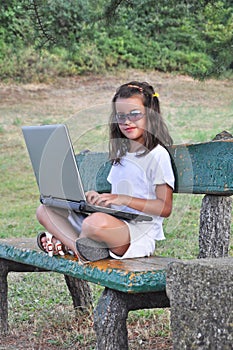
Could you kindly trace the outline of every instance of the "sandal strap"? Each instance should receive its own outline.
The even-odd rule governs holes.
[[[64,256],[65,254],[63,250],[62,244],[58,239],[56,243],[55,242],[55,247],[56,253],[57,251],[59,255]]]
[[[45,232],[47,240],[47,248],[48,254],[51,258],[53,256],[54,252],[54,245],[52,241],[52,239],[53,235],[51,233],[47,232]]]
[[[73,252],[67,247],[62,244],[61,241],[56,239],[56,241],[57,242],[53,243],[53,238],[56,236],[54,236],[50,233],[46,231],[42,232],[40,232],[37,237],[37,242],[38,246],[41,250],[45,252],[51,257],[54,257],[52,256],[56,254],[55,253],[60,255],[63,256],[66,254],[74,255],[74,252]],[[46,247],[46,249],[45,250],[41,243],[41,238],[45,236],[47,240]]]

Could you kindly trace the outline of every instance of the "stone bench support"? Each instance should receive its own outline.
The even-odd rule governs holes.
[[[173,350],[233,350],[233,258],[219,258],[217,259],[204,259],[176,262],[169,264],[167,276],[167,291],[170,297],[171,311],[171,323],[173,343]]]

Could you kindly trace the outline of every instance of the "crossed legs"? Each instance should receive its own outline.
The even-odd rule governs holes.
[[[126,252],[130,244],[130,236],[128,227],[126,223],[110,215],[102,213],[94,213],[84,219],[82,226],[81,232],[77,232],[68,219],[69,212],[64,209],[57,209],[40,205],[38,208],[36,213],[38,221],[45,227],[47,231],[51,233],[55,238],[59,240],[76,254],[77,254],[76,241],[79,238],[89,238],[98,242],[104,242],[114,254],[121,256]],[[44,237],[42,243],[46,248],[46,238]]]

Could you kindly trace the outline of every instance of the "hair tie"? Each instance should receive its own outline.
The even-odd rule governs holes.
[[[158,98],[159,96],[159,94],[157,93],[155,93],[151,96],[156,97]]]
[[[144,92],[143,91],[142,87],[135,85],[134,85],[128,84],[130,85],[126,85],[131,88],[135,88],[139,90],[140,92]]]

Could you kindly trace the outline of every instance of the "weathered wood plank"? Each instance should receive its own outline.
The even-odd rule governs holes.
[[[38,251],[35,239],[25,239],[23,240],[15,239],[9,240],[0,240],[0,258],[11,260],[28,265],[32,265],[39,268],[57,272],[101,285],[124,292],[138,293],[145,292],[164,291],[166,287],[166,270],[169,263],[176,260],[171,258],[155,257],[136,259],[131,259],[120,261],[113,259],[108,259],[82,265],[74,257],[68,256],[64,258],[58,257],[50,257],[45,253]]]
[[[229,140],[219,141],[214,141],[198,144],[174,146],[169,150],[175,164],[176,188],[176,192],[181,193],[188,193],[220,195],[233,195],[233,139]]]
[[[111,167],[111,163],[108,157],[108,153],[85,152],[77,155],[76,158],[78,166],[82,180],[85,192],[92,189],[96,190],[101,193],[110,192],[111,188],[109,183],[107,181],[107,177]]]
[[[179,145],[174,145],[168,149],[172,158],[176,182],[175,192],[180,193],[212,194],[221,195],[233,195],[233,139],[228,140],[222,140],[195,144]],[[85,190],[95,189],[100,192],[110,192],[110,186],[106,179],[111,166],[107,153],[100,153],[90,152],[77,155],[77,160]]]

